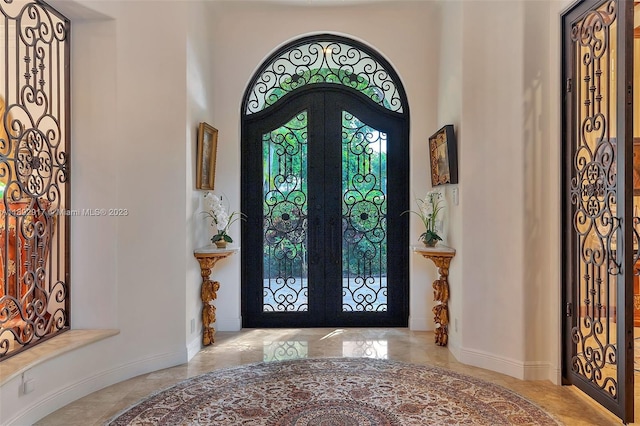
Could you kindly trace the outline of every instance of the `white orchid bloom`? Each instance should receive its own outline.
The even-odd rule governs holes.
[[[212,242],[216,242],[222,240],[228,242],[234,242],[227,233],[230,226],[238,220],[244,220],[245,215],[241,212],[234,212],[230,214],[227,208],[224,204],[222,197],[209,192],[204,194],[204,204],[210,208],[206,211],[202,212],[212,219],[211,224],[213,226],[217,229],[218,233],[212,238]]]

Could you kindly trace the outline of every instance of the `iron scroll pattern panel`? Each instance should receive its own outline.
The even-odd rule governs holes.
[[[387,166],[386,157],[387,135],[365,124],[349,112],[342,111],[342,165],[343,181],[342,222],[343,234],[342,261],[343,269],[342,310],[346,312],[387,312],[387,197],[386,193],[387,179]]]
[[[68,254],[69,222],[67,212],[70,195],[68,184],[69,178],[68,136],[69,132],[69,21],[43,2],[23,0],[0,0],[0,31],[5,53],[0,59],[0,72],[4,73],[4,82],[0,91],[0,242],[0,360],[6,359],[69,328],[69,258]]]
[[[616,237],[620,224],[616,216],[617,182],[617,150],[612,127],[615,120],[610,121],[615,97],[609,76],[614,72],[609,66],[615,57],[611,54],[611,39],[615,32],[611,27],[616,21],[616,1],[609,1],[597,10],[589,12],[584,18],[573,25],[571,33],[576,67],[576,88],[574,92],[574,100],[580,121],[573,149],[573,167],[570,188],[573,227],[576,239],[576,292],[575,299],[579,307],[576,311],[577,321],[571,330],[571,337],[576,349],[572,355],[571,368],[574,373],[579,375],[614,399],[618,396],[617,368],[618,356],[616,337],[615,316],[617,274],[620,267],[615,255]]]
[[[285,95],[309,84],[328,83],[343,85],[356,90],[370,98],[374,102],[394,112],[403,113],[402,99],[388,66],[372,56],[364,47],[358,47],[346,40],[339,41],[332,37],[325,40],[316,38],[291,47],[282,52],[264,66],[250,87],[246,103],[245,115],[250,115],[261,111],[274,104]]]
[[[303,111],[281,127],[263,135],[263,193],[264,197],[263,210],[264,223],[263,306],[263,312],[308,311],[308,273],[307,186],[307,112]]]

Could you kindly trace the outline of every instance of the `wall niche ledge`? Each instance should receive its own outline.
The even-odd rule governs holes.
[[[64,332],[32,348],[14,356],[4,361],[0,362],[0,387],[31,368],[37,365],[64,354],[79,348],[115,335],[119,334],[121,330],[115,329],[78,329]]]

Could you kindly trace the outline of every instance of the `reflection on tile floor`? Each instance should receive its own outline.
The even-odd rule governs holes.
[[[308,358],[308,349],[309,345],[307,341],[278,341],[274,342],[265,342],[263,349],[263,362],[279,361]]]
[[[417,332],[406,329],[366,329],[351,328],[347,329],[248,329],[235,333],[216,333],[216,344],[204,349],[187,364],[139,376],[95,392],[68,405],[39,421],[37,425],[55,425],[74,426],[101,425],[104,421],[153,392],[170,386],[187,378],[217,369],[250,363],[300,358],[341,357],[371,357],[444,367],[507,387],[534,402],[567,425],[617,425],[622,424],[574,388],[554,385],[547,381],[522,381],[500,374],[458,363],[448,350],[433,344],[433,332]]]

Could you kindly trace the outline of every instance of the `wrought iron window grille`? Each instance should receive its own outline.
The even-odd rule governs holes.
[[[69,175],[69,39],[70,21],[44,2],[29,0],[0,0],[0,36],[4,48],[0,55],[0,69],[4,75],[0,99],[0,362],[69,328],[69,216],[57,214],[68,209],[70,200]]]

